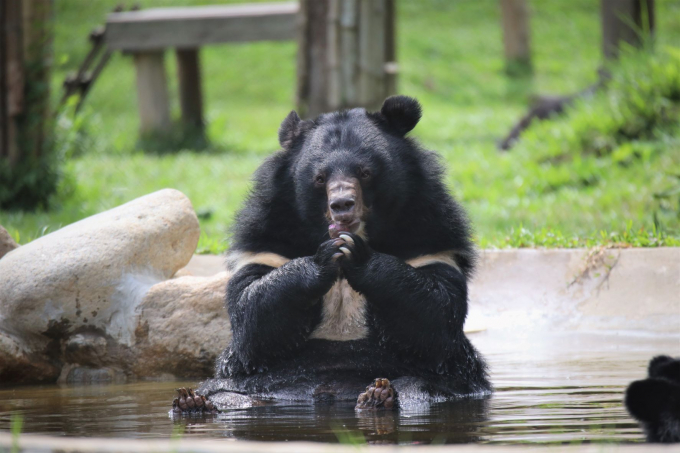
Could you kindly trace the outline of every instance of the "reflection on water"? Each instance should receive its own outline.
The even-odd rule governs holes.
[[[375,414],[355,413],[352,404],[319,405],[281,404],[226,412],[212,419],[181,421],[185,437],[215,437],[258,440],[366,441],[370,443],[462,443],[473,442],[496,443],[635,442],[644,440],[641,432],[622,406],[623,391],[629,382],[644,376],[647,362],[652,355],[663,353],[680,355],[680,337],[643,335],[630,333],[599,335],[579,333],[543,335],[488,333],[471,335],[473,342],[487,357],[496,391],[491,397],[407,408],[399,411]],[[149,438],[168,438],[177,426],[167,415],[175,387],[196,385],[188,382],[140,382],[125,385],[49,386],[0,389],[0,430],[8,430],[12,413],[22,414],[25,432],[74,436]]]

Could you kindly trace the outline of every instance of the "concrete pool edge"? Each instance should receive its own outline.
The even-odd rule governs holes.
[[[142,453],[160,453],[164,452],[183,453],[259,453],[275,451],[279,453],[357,452],[365,448],[387,451],[412,451],[425,449],[429,452],[463,452],[476,453],[480,452],[515,453],[531,449],[548,448],[553,452],[611,453],[619,452],[632,453],[642,453],[650,451],[680,451],[680,445],[620,444],[595,444],[540,446],[520,445],[490,445],[468,444],[433,446],[355,445],[346,445],[305,442],[257,442],[253,441],[181,439],[177,440],[103,438],[78,438],[56,437],[30,434],[18,436],[18,451],[25,453],[65,452],[80,453],[108,453],[119,452]],[[10,433],[0,432],[0,450],[11,451],[15,439]]]

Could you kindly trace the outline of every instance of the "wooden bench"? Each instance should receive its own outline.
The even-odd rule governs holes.
[[[159,8],[110,14],[107,19],[105,37],[107,46],[112,50],[120,50],[134,55],[141,132],[145,134],[153,132],[167,132],[171,127],[166,74],[164,68],[164,51],[170,47],[176,50],[178,69],[180,102],[183,122],[188,125],[203,129],[203,104],[200,77],[199,50],[203,45],[233,42],[246,42],[270,40],[274,41],[295,39],[297,34],[297,21],[299,7],[297,2],[285,3],[272,3],[170,8]]]

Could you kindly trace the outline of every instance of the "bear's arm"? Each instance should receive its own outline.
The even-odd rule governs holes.
[[[452,357],[461,346],[459,343],[467,311],[467,284],[465,275],[457,268],[449,264],[437,262],[418,267],[414,267],[393,256],[374,252],[366,263],[346,273],[350,285],[365,296],[379,336],[389,341],[388,347],[399,352],[403,356],[430,368],[435,369]]]
[[[268,365],[274,360],[288,356],[302,345],[318,321],[320,314],[320,300],[332,283],[321,277],[318,268],[309,256],[292,260],[280,267],[276,268],[261,264],[250,264],[239,269],[230,279],[227,289],[227,306],[233,333],[231,349],[243,366],[249,372]]]

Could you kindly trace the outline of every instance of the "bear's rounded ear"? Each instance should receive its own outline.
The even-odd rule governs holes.
[[[279,129],[278,134],[280,144],[284,149],[288,149],[292,144],[299,132],[301,120],[298,114],[293,109],[282,122]]]
[[[387,122],[390,127],[398,134],[403,136],[415,127],[419,121],[422,115],[422,108],[416,99],[409,97],[400,95],[387,98],[384,102],[380,112]]]

